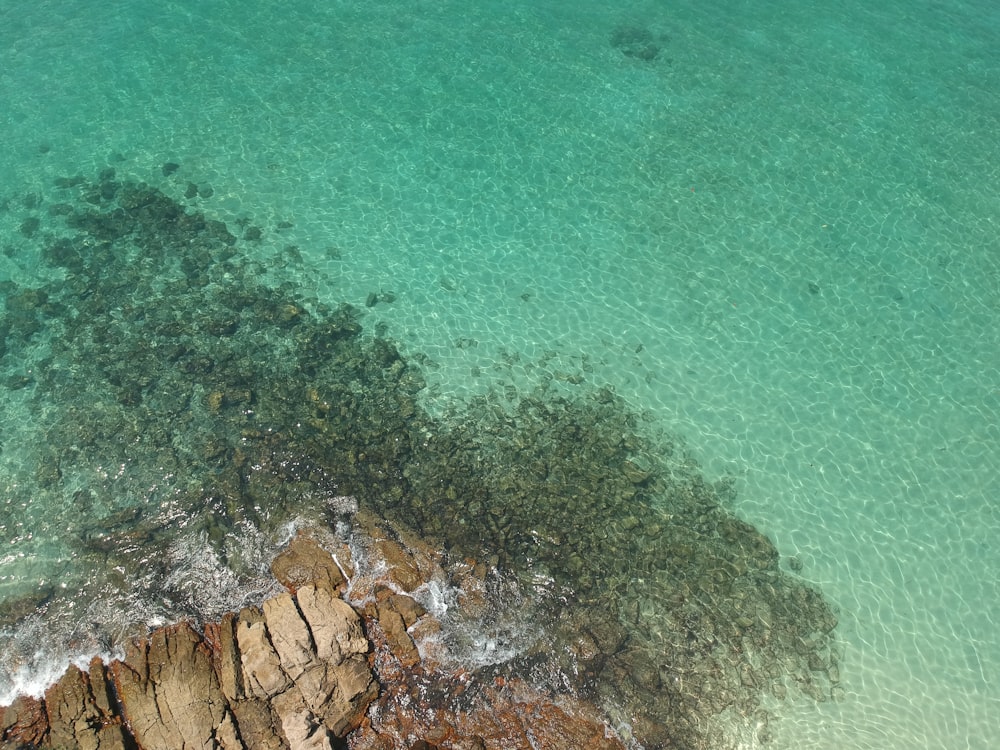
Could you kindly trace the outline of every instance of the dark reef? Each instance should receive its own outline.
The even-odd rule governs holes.
[[[357,308],[305,302],[288,286],[268,286],[259,264],[242,254],[243,243],[258,245],[278,234],[249,226],[240,240],[229,228],[146,184],[121,181],[107,169],[96,182],[80,177],[65,178],[13,223],[21,228],[8,253],[38,253],[41,270],[37,287],[5,282],[0,349],[8,389],[30,389],[37,416],[32,470],[18,480],[23,499],[71,496],[79,557],[92,560],[111,586],[139,577],[163,589],[176,614],[185,613],[185,592],[172,592],[156,565],[179,525],[198,529],[238,574],[241,552],[227,543],[234,531],[249,525],[270,532],[297,515],[335,521],[346,495],[368,510],[406,524],[453,556],[482,559],[516,575],[550,613],[549,648],[540,648],[494,670],[533,676],[560,674],[580,695],[623,707],[645,747],[705,747],[716,741],[709,719],[724,714],[767,729],[760,698],[766,691],[782,697],[792,684],[819,701],[836,692],[835,615],[818,591],[779,570],[777,552],[767,538],[728,511],[729,485],[708,483],[671,440],[655,434],[612,390],[579,388],[579,394],[524,393],[514,406],[499,396],[479,398],[445,419],[432,417],[420,404],[423,377],[388,338],[365,331]],[[652,58],[653,41],[628,29],[612,36],[624,53]]]

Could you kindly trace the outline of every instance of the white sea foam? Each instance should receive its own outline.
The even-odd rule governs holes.
[[[48,687],[57,680],[72,662],[84,669],[95,655],[108,659],[121,655],[111,645],[108,640],[89,633],[87,628],[73,622],[62,612],[56,611],[49,614],[35,613],[23,619],[16,627],[0,634],[4,647],[0,661],[0,705],[8,705],[19,695],[41,696]],[[67,608],[53,607],[58,610]]]
[[[0,704],[9,704],[19,694],[39,696],[73,663],[85,669],[94,655],[108,660],[122,656],[120,645],[129,637],[186,617],[202,622],[218,619],[221,615],[265,598],[280,589],[269,572],[269,563],[286,538],[271,539],[248,524],[230,537],[223,546],[226,559],[210,544],[205,533],[187,531],[180,534],[156,562],[161,564],[138,565],[145,573],[138,579],[130,580],[126,591],[102,578],[66,586],[34,612],[0,631]]]
[[[414,597],[432,616],[444,620],[450,608],[456,605],[460,589],[438,580],[431,580],[412,593]]]
[[[226,553],[238,566],[238,572],[213,549],[204,533],[186,534],[177,539],[171,547],[169,572],[159,587],[163,593],[171,597],[173,606],[205,620],[216,619],[226,612],[238,609],[277,592],[279,586],[269,574],[269,564],[277,550],[277,545],[252,526],[246,525],[239,535],[229,540]]]
[[[247,524],[218,548],[210,543],[205,533],[185,529],[159,555],[151,552],[149,564],[138,566],[146,572],[140,580],[132,580],[126,592],[107,584],[67,587],[62,595],[0,634],[0,703],[8,703],[19,694],[40,695],[73,662],[84,668],[95,654],[105,659],[121,657],[120,646],[127,638],[186,617],[203,622],[267,598],[280,588],[269,572],[273,556],[303,527],[312,524],[297,518],[280,527],[271,538]],[[443,570],[411,594],[442,624],[439,633],[417,640],[422,653],[432,652],[438,661],[467,670],[508,662],[536,642],[542,629],[531,615],[531,597],[524,597],[515,582],[494,572],[474,596],[450,582]],[[349,581],[348,599],[354,591],[371,592],[373,581],[386,582],[386,561],[371,552],[369,540],[341,520],[326,541],[345,540],[350,546],[354,571]]]
[[[522,654],[535,643],[541,634],[541,625],[531,616],[532,604],[521,595],[515,582],[494,574],[486,586],[485,603],[470,607],[462,606],[466,592],[444,580],[435,578],[420,587],[411,595],[442,624],[439,632],[416,643],[423,656],[432,650],[436,658],[444,662],[470,669],[475,669],[507,662]]]
[[[21,695],[41,697],[49,686],[56,682],[72,662],[85,669],[91,658],[95,655],[110,659],[110,654],[81,654],[72,659],[63,654],[45,654],[39,653],[37,662],[17,668],[13,673],[0,668],[0,679],[5,687],[0,692],[0,705],[8,705]]]

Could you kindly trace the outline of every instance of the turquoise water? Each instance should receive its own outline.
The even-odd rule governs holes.
[[[997,236],[1000,15],[985,3],[805,5],[599,3],[284,3],[271,7],[222,2],[159,5],[118,1],[99,13],[81,4],[51,2],[0,11],[2,235],[0,279],[36,285],[37,260],[19,251],[30,194],[48,198],[56,178],[114,167],[120,178],[147,181],[180,196],[188,183],[211,187],[191,202],[234,227],[244,218],[268,229],[257,249],[270,277],[322,302],[351,301],[425,364],[424,406],[440,414],[495,385],[527,391],[540,383],[611,385],[626,401],[684,440],[710,477],[736,478],[736,512],[762,530],[840,610],[842,700],[780,706],[771,747],[827,748],[991,747],[1000,730],[1000,615],[998,532],[1000,479],[1000,263]],[[3,465],[10,550],[0,561],[4,591],[71,576],[73,565],[50,508],[33,507],[13,486],[39,438],[25,388],[3,393]],[[7,379],[24,369],[8,355],[3,363]],[[273,263],[292,244],[300,262]]]

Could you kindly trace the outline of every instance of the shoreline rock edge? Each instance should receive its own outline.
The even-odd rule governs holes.
[[[433,631],[432,617],[404,591],[376,582],[354,606],[343,598],[347,585],[338,561],[308,534],[300,533],[273,562],[272,571],[287,591],[206,625],[201,632],[187,621],[159,628],[126,646],[124,657],[105,663],[96,656],[85,671],[72,664],[41,698],[23,696],[0,710],[0,750],[40,748],[95,750],[338,750],[428,749],[487,750],[517,746],[548,748],[581,747],[624,750],[624,745],[597,716],[602,712],[567,696],[548,696],[518,681],[483,684],[467,673],[454,673],[435,663],[423,663],[408,630],[419,621]],[[429,687],[435,698],[422,702],[417,694]],[[413,560],[394,562],[416,569]]]

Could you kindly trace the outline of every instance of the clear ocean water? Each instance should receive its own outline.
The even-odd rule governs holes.
[[[524,389],[580,371],[684,439],[708,476],[736,478],[736,512],[763,532],[839,610],[842,700],[783,705],[769,747],[830,749],[993,748],[1000,734],[1000,292],[1000,7],[980,0],[856,2],[491,2],[170,2],[43,0],[0,5],[0,199],[19,208],[0,213],[0,281],[31,287],[40,271],[15,249],[25,233],[21,205],[65,175],[95,175],[111,163],[121,177],[165,185],[164,162],[177,163],[184,181],[203,186],[198,208],[229,223],[287,224],[280,244],[297,246],[302,262],[268,272],[319,302],[350,301],[427,366],[424,405],[439,413],[493,386]],[[33,586],[75,586],[60,509],[33,506],[17,492],[17,478],[40,436],[25,389],[2,393],[0,597],[14,599]],[[44,615],[27,630],[3,633],[5,650],[17,639],[38,643],[31,673],[5,667],[0,699],[47,677],[43,667],[74,655],[49,643]],[[1,362],[7,382],[24,368],[9,356]],[[197,539],[182,539],[187,561],[198,559]],[[81,652],[101,647],[83,640],[68,644]]]

